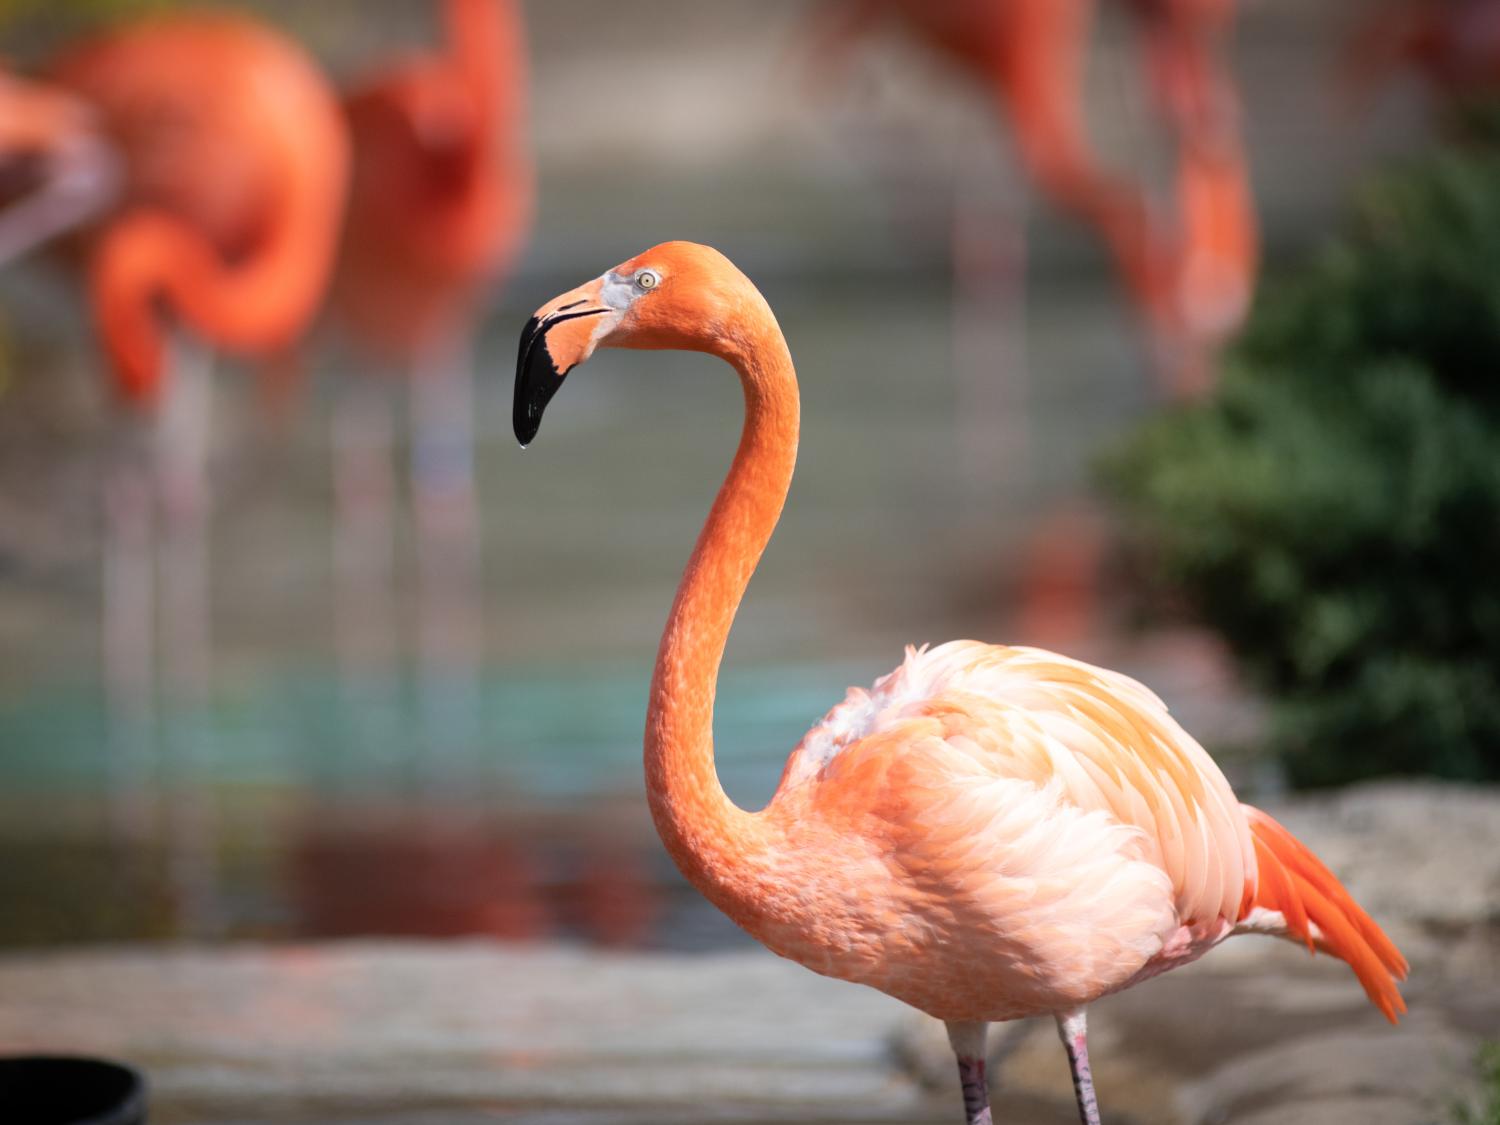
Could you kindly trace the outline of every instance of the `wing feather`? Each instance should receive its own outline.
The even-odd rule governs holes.
[[[1042,787],[1056,783],[1067,800],[1083,811],[1101,811],[1143,833],[1149,855],[1169,876],[1179,915],[1186,921],[1235,920],[1257,863],[1246,818],[1216,763],[1171,717],[1159,697],[1129,677],[1041,650],[956,641],[928,650],[908,649],[906,661],[867,692],[856,689],[805,737],[789,761],[782,786],[798,785],[815,778],[841,753],[859,743],[861,758],[870,748],[865,742],[917,717],[937,721],[936,735],[974,761],[976,776],[1026,779]],[[882,753],[901,754],[902,739],[881,739]]]

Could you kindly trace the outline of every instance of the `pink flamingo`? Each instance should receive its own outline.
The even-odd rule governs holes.
[[[1096,0],[835,0],[811,35],[814,52],[826,59],[884,14],[898,17],[905,29],[983,85],[1014,131],[1018,154],[1032,183],[1059,208],[1094,229],[1110,255],[1127,292],[1150,333],[1163,392],[1168,398],[1193,397],[1206,389],[1216,348],[1240,325],[1248,306],[1258,259],[1258,234],[1234,87],[1220,50],[1234,15],[1234,0],[1122,0],[1139,27],[1154,95],[1178,149],[1174,214],[1155,215],[1142,185],[1105,167],[1090,143],[1084,115],[1083,78]]]
[[[1360,25],[1343,61],[1344,81],[1352,93],[1362,98],[1368,95],[1371,87],[1391,78],[1392,72],[1402,68],[1415,70],[1440,93],[1449,98],[1492,93],[1500,83],[1500,5],[1493,0],[1391,0]]]
[[[729,362],[741,379],[747,414],[738,450],[684,573],[662,638],[649,697],[644,752],[649,805],[664,844],[686,877],[713,903],[770,949],[819,973],[875,987],[945,1022],[957,1059],[969,1125],[991,1122],[982,1051],[989,1022],[1053,1014],[1067,1052],[1083,1122],[1099,1122],[1086,1045],[1085,1008],[1092,1000],[1196,959],[1231,934],[1259,932],[1299,941],[1349,962],[1374,1004],[1393,1021],[1405,1007],[1395,982],[1407,972],[1402,955],[1319,860],[1266,814],[1237,801],[1219,768],[1149,690],[1125,676],[1044,651],[963,641],[908,651],[903,664],[868,690],[854,689],[797,745],[768,806],[754,814],[731,803],[718,781],[713,760],[712,717],[718,668],[738,605],[783,508],[797,451],[799,400],[792,360],[774,315],[755,286],[716,250],[678,241],[657,246],[543,305],[525,328],[519,350],[513,428],[524,446],[566,374],[601,346],[701,351]]]
[[[1107,167],[1090,144],[1085,113],[1084,72],[1098,0],[835,0],[812,35],[814,52],[838,60],[838,50],[881,17],[894,17],[911,37],[919,39],[979,82],[1010,125],[1025,173],[1041,194],[1097,233],[1147,331],[1159,390],[1163,400],[1191,400],[1211,389],[1218,350],[1242,323],[1249,309],[1259,257],[1259,235],[1234,83],[1223,58],[1236,0],[1119,0],[1137,27],[1153,97],[1175,145],[1175,194],[1170,208],[1150,207],[1144,183]],[[998,321],[1019,319],[1003,302],[1018,293],[1022,280],[1011,256],[986,264],[982,250],[987,223],[967,214],[962,193],[955,214],[955,345],[964,449],[976,480],[994,479],[999,448],[991,438],[1002,417],[1015,438],[1003,446],[1015,463],[1002,473],[1013,485],[1026,470],[1019,452],[1026,437],[1025,412],[995,410],[995,405],[1020,398],[1025,382],[986,336]],[[1027,640],[1098,637],[1099,623],[1092,617],[1111,531],[1092,501],[1074,498],[1042,514],[1022,558],[1021,636]],[[1056,583],[1055,562],[1075,576],[1064,588]],[[1028,597],[1045,588],[1057,594],[1034,606]]]
[[[533,172],[526,131],[527,73],[524,27],[518,0],[441,0],[442,45],[388,62],[352,88],[344,101],[355,152],[348,221],[331,304],[340,323],[363,349],[408,374],[412,427],[410,478],[416,528],[419,646],[425,689],[444,681],[462,694],[432,726],[453,728],[471,744],[476,692],[465,687],[479,660],[479,532],[473,482],[472,340],[485,289],[505,279],[521,250],[531,218]],[[346,662],[359,654],[357,641],[390,613],[393,534],[389,399],[362,386],[338,411],[336,435],[339,506],[336,537],[343,599],[340,630]],[[435,713],[433,692],[424,689],[424,707]]]
[[[1239,127],[1240,109],[1235,85],[1224,58],[1223,44],[1229,35],[1237,0],[1128,0],[1127,5],[1139,26],[1147,72],[1160,113],[1173,134],[1177,150],[1175,257],[1170,303],[1182,336],[1191,345],[1179,360],[1179,383],[1173,390],[1177,397],[1198,397],[1211,386],[1213,359],[1221,345],[1241,326],[1249,310],[1259,261],[1259,232],[1246,153]]]
[[[96,327],[116,390],[137,411],[118,428],[120,448],[105,481],[103,646],[120,821],[130,833],[146,830],[152,815],[144,780],[156,730],[156,606],[162,607],[162,682],[183,706],[200,707],[207,693],[211,659],[208,537],[210,385],[206,363],[182,364],[180,343],[190,335],[221,351],[250,356],[275,354],[298,336],[318,309],[332,269],[347,185],[347,136],[331,89],[304,50],[275,30],[246,16],[200,12],[163,15],[119,24],[70,46],[47,68],[45,85],[0,77],[0,167],[17,162],[38,180],[32,192],[0,216],[0,261],[74,228]],[[214,911],[210,798],[193,792],[173,802],[174,860],[185,908],[202,928]],[[192,738],[177,753],[192,769],[205,760],[204,738]]]
[[[1083,72],[1096,0],[840,0],[824,13],[824,23],[813,32],[813,50],[820,55],[832,54],[882,16],[897,16],[907,32],[977,79],[1013,127],[1018,155],[1031,181],[1059,208],[1098,232],[1130,297],[1154,333],[1168,331],[1171,257],[1139,186],[1103,166],[1089,141],[1082,103]]]

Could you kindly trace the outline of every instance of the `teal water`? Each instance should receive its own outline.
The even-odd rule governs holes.
[[[649,669],[574,670],[487,671],[472,687],[473,716],[459,714],[471,684],[422,684],[407,678],[344,682],[326,670],[309,669],[237,689],[221,689],[201,709],[163,709],[142,750],[148,781],[163,786],[314,788],[326,795],[394,795],[441,786],[509,801],[580,801],[638,787]],[[760,804],[772,793],[785,758],[804,732],[837,701],[861,669],[794,665],[725,672],[716,709],[716,754],[725,784],[742,803]],[[12,748],[2,764],[6,796],[62,794],[106,796],[117,771],[110,761],[112,736],[102,694],[94,685],[60,686],[0,705],[0,745]]]
[[[292,939],[367,935],[430,936],[484,935],[508,939],[581,941],[623,948],[719,949],[747,940],[679,879],[650,829],[642,787],[641,736],[648,678],[645,668],[585,671],[488,671],[476,685],[375,679],[350,684],[312,670],[218,692],[201,709],[162,709],[153,723],[111,728],[98,690],[55,688],[0,707],[0,744],[11,749],[0,764],[0,947],[170,939]],[[730,672],[723,680],[717,717],[719,769],[729,792],[744,805],[759,806],[773,793],[787,752],[849,682],[848,672],[823,665]]]

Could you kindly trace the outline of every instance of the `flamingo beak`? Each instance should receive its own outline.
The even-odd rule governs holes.
[[[538,431],[544,410],[571,369],[589,358],[606,328],[618,319],[619,311],[606,304],[602,298],[603,279],[599,278],[562,295],[542,306],[528,322],[520,338],[513,410],[513,429],[523,448],[532,441]]]
[[[113,145],[100,133],[90,113],[71,96],[12,78],[0,71],[0,266],[58,235],[92,220],[116,202],[123,182],[123,161]]]

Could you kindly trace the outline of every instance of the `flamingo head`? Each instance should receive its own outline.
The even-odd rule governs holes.
[[[589,359],[597,347],[704,351],[732,359],[743,345],[736,328],[749,302],[764,310],[764,300],[755,287],[725,256],[710,247],[688,242],[667,242],[639,254],[594,279],[549,301],[528,321],[520,341],[513,413],[514,432],[524,447],[536,436],[545,408],[570,370]]]
[[[94,218],[115,200],[121,185],[120,160],[87,106],[65,90],[23,80],[0,70],[0,264],[20,256],[42,242]]]

